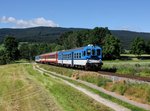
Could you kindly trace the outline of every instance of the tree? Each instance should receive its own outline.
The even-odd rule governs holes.
[[[0,65],[2,65],[6,64],[5,51],[4,50],[0,50]]]
[[[100,27],[95,27],[94,29],[90,31],[89,38],[87,39],[87,43],[90,44],[102,45],[105,37],[106,37],[107,34],[111,35],[111,33],[108,29],[106,26],[106,28]]]
[[[111,34],[111,33],[108,29],[108,28],[97,27],[91,30],[87,30],[73,31],[67,32],[61,35],[61,36],[58,40],[58,44],[61,45],[65,46],[64,47],[64,49],[69,49],[79,47],[81,47],[85,45],[91,44],[102,45],[104,41],[104,39],[107,34]]]
[[[29,60],[30,58],[29,54],[30,56],[29,44],[28,43],[24,43],[20,44],[19,48],[21,59],[25,59]]]
[[[120,48],[121,50],[120,44],[120,40],[112,35],[110,35],[108,34],[105,38],[103,48],[103,53],[104,59],[115,59],[120,57]]]
[[[149,54],[150,54],[150,39],[146,44],[146,53]]]
[[[64,47],[60,45],[58,45],[55,47],[55,51],[65,50],[64,49]]]
[[[131,53],[139,56],[144,53],[145,53],[145,47],[146,49],[145,44],[144,38],[143,40],[141,37],[136,37],[133,41],[131,45]]]
[[[18,43],[14,37],[7,37],[4,39],[4,43],[6,58],[6,62],[8,63],[15,60],[18,60],[20,55],[19,56]]]

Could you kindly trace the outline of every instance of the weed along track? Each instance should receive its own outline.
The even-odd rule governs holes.
[[[133,80],[134,81],[143,83],[144,82],[150,82],[150,77],[141,77],[133,75],[124,74],[120,74],[109,72],[102,71],[98,71],[99,74],[104,75],[110,76],[108,77],[115,80],[119,79],[120,80],[129,80],[129,78],[131,82]],[[120,78],[117,78],[118,76]],[[116,78],[114,78],[115,76]]]

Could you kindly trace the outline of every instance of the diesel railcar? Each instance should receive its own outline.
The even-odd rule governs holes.
[[[58,65],[69,67],[78,67],[82,68],[80,67],[87,69],[85,70],[94,69],[100,69],[103,63],[102,62],[102,48],[98,46],[94,45],[89,45],[87,46],[78,48],[67,50],[60,51],[44,54],[39,55],[35,57],[35,61],[39,63],[55,64]]]

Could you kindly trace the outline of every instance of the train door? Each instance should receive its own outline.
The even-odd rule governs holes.
[[[74,64],[74,53],[72,51],[71,56],[71,65],[73,68]]]
[[[63,53],[61,53],[61,60],[62,58],[61,62],[62,60],[62,66],[63,64]]]

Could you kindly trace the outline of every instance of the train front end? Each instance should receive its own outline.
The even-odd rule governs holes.
[[[87,61],[86,64],[85,69],[88,70],[92,70],[90,69],[95,70],[100,70],[102,65],[103,65],[102,60],[102,48],[98,46],[90,45],[89,45],[86,47],[85,47],[84,51],[85,49],[84,53]]]

